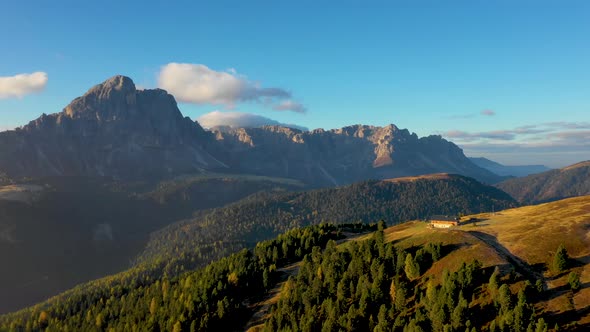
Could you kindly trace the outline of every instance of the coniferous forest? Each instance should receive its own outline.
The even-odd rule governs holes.
[[[278,284],[281,276],[279,269],[289,264],[300,262],[299,272],[282,284],[280,299],[271,309],[267,320],[261,328],[265,331],[468,331],[544,331],[548,328],[543,318],[535,313],[531,304],[539,292],[529,281],[518,290],[510,288],[498,269],[485,268],[477,261],[466,262],[456,271],[445,270],[440,278],[423,277],[424,272],[453,249],[438,243],[428,243],[420,247],[400,248],[393,242],[386,242],[383,230],[385,222],[370,225],[356,224],[333,225],[325,224],[292,230],[271,240],[258,243],[252,250],[246,249],[212,263],[201,269],[174,277],[163,276],[155,278],[129,278],[115,286],[107,281],[91,283],[47,302],[0,318],[0,330],[20,331],[225,331],[242,329],[253,313],[251,304]],[[363,239],[341,240],[347,236],[375,230]]]
[[[590,1],[141,1],[20,1],[1,1],[0,104],[0,332],[276,332],[590,332],[590,61]]]
[[[265,331],[414,331],[544,331],[548,329],[543,318],[535,315],[531,301],[536,292],[530,284],[514,293],[508,286],[500,281],[499,270],[482,269],[481,263],[476,260],[464,264],[456,271],[444,270],[439,280],[419,278],[431,265],[447,253],[440,243],[432,243],[410,250],[401,250],[392,243],[384,243],[383,231],[379,230],[368,240],[348,243],[340,248],[330,241],[324,251],[316,250],[305,256],[298,275],[288,280],[283,289],[283,294],[264,327]],[[490,303],[481,300],[490,298]]]
[[[446,179],[434,180],[426,179],[408,182],[367,181],[341,187],[298,192],[258,193],[232,204],[219,208],[196,212],[192,218],[168,226],[152,234],[145,248],[135,261],[139,264],[165,263],[168,274],[173,274],[199,266],[215,258],[220,257],[237,249],[251,247],[256,243],[273,237],[292,228],[324,223],[374,222],[383,220],[391,225],[410,220],[425,219],[434,214],[444,214],[456,216],[461,213],[473,213],[513,207],[517,204],[512,198],[501,191],[468,178],[460,176],[451,176]]]

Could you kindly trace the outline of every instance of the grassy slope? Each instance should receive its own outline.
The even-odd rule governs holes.
[[[463,225],[451,230],[430,229],[423,222],[413,222],[388,228],[386,232],[386,240],[396,241],[403,247],[410,247],[428,242],[441,242],[456,249],[436,263],[425,275],[437,278],[444,268],[454,270],[464,261],[469,261],[476,257],[485,267],[499,265],[505,273],[516,264],[516,272],[530,278],[535,276],[543,278],[547,290],[546,295],[536,305],[538,311],[551,315],[560,325],[576,319],[580,325],[590,325],[590,195],[555,202],[506,210],[493,214],[473,215],[481,220],[476,225],[470,224]],[[550,271],[547,267],[551,262],[553,254],[561,242],[565,245],[571,257],[573,267],[565,273],[557,274]],[[567,285],[567,278],[570,271],[580,272],[582,289],[573,294]],[[511,284],[512,289],[522,287],[523,283],[521,278]]]

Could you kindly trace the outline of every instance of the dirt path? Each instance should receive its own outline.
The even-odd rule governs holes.
[[[546,289],[545,279],[543,275],[534,270],[529,264],[517,256],[513,254],[505,247],[498,242],[496,237],[492,235],[483,232],[475,231],[468,231],[468,233],[487,244],[489,246],[493,248],[500,256],[504,258],[515,267],[515,270],[519,273],[523,275],[528,279],[532,281],[537,280],[543,280],[544,288]]]
[[[280,274],[280,280],[271,291],[268,292],[262,300],[252,305],[251,309],[255,312],[244,328],[245,331],[258,331],[263,325],[269,313],[271,306],[278,302],[283,285],[290,276],[296,276],[302,263],[300,262],[295,263],[277,270]]]
[[[284,284],[290,276],[295,276],[298,274],[301,263],[301,261],[276,270],[280,273],[280,280],[271,291],[266,294],[263,299],[252,305],[251,304],[251,309],[255,312],[245,326],[244,331],[253,332],[260,331],[262,328],[267,317],[268,317],[271,306],[277,303],[280,297],[281,291]],[[342,234],[346,237],[335,242],[335,243],[339,244],[357,239],[370,233],[348,233],[346,232]]]

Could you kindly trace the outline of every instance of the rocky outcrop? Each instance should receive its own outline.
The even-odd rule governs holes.
[[[55,175],[101,175],[127,179],[192,172],[226,167],[207,152],[209,146],[214,140],[210,133],[204,130],[196,123],[182,116],[173,97],[163,90],[137,90],[131,79],[123,76],[115,76],[91,89],[81,97],[75,99],[60,113],[45,115],[16,130],[0,133],[0,170],[15,178]]]
[[[224,148],[224,154],[221,158],[230,166],[250,173],[295,178],[311,184],[322,185],[338,185],[366,179],[378,179],[444,172],[466,175],[490,183],[498,181],[499,177],[488,171],[478,167],[466,158],[461,149],[454,144],[443,139],[439,135],[420,138],[406,129],[400,129],[393,125],[382,127],[356,125],[327,131],[322,129],[304,132],[295,129],[273,126],[258,128],[221,128],[213,129],[216,138]]]
[[[358,125],[331,130],[304,131],[278,126],[233,129],[226,127],[206,131],[197,123],[182,116],[173,97],[164,90],[137,90],[131,79],[123,76],[116,76],[90,89],[85,95],[74,100],[59,113],[42,116],[19,129],[0,133],[0,172],[13,179],[27,177],[75,175],[108,176],[126,180],[169,177],[183,174],[222,170],[234,173],[293,178],[312,186],[339,185],[367,179],[376,179],[444,172],[466,175],[491,184],[498,179],[495,175],[476,166],[466,158],[457,146],[437,136],[419,137],[405,129],[400,129],[393,125],[382,127]]]

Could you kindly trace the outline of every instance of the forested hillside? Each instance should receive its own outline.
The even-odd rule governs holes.
[[[535,312],[533,302],[538,299],[538,291],[529,284],[516,288],[512,287],[513,277],[504,275],[497,269],[485,268],[477,261],[464,262],[456,271],[445,270],[438,280],[429,278],[425,271],[458,248],[438,242],[407,248],[385,240],[384,223],[379,223],[377,231],[364,240],[348,242],[338,246],[334,240],[353,230],[349,225],[342,226],[324,225],[290,231],[274,240],[259,243],[253,250],[244,250],[215,262],[202,269],[172,278],[164,275],[154,278],[126,278],[113,283],[113,278],[98,281],[73,290],[46,303],[0,318],[0,330],[91,331],[218,331],[241,330],[253,312],[252,304],[279,282],[279,268],[289,263],[302,260],[300,271],[283,285],[278,304],[272,308],[265,324],[255,328],[269,331],[298,330],[427,331],[524,331],[547,331],[547,325],[543,317]]]
[[[138,263],[165,261],[170,265],[169,273],[174,274],[180,272],[174,269],[193,268],[207,262],[211,257],[211,252],[217,251],[221,255],[229,252],[224,249],[228,246],[235,248],[252,246],[256,242],[271,238],[292,228],[316,224],[323,222],[337,223],[385,221],[389,224],[396,224],[404,221],[427,218],[434,214],[444,214],[455,215],[502,209],[515,206],[515,201],[502,191],[465,177],[445,174],[437,176],[405,179],[392,181],[369,181],[342,187],[295,193],[256,194],[246,199],[228,206],[199,214],[192,219],[172,225],[152,234],[145,251],[138,259]]]
[[[324,224],[291,230],[275,239],[262,242],[215,261],[203,268],[170,274],[171,262],[141,264],[128,271],[79,286],[46,302],[0,318],[0,330],[93,331],[197,331],[242,330],[250,326],[252,331],[299,330],[417,331],[585,331],[590,323],[588,312],[588,239],[579,231],[588,227],[586,216],[588,197],[476,215],[477,222],[467,223],[450,230],[431,229],[426,223],[417,221],[386,228],[384,222],[373,224]],[[247,325],[270,294],[275,294],[274,304],[261,317],[261,325]],[[287,265],[297,267],[288,279],[283,272]],[[359,237],[352,234],[371,230],[375,232]],[[535,237],[529,233],[531,225],[537,230]]]
[[[290,262],[297,261],[307,254],[324,246],[328,241],[342,237],[341,230],[365,230],[369,227],[351,225],[339,227],[331,225],[321,225],[310,228],[292,230],[274,240],[259,243],[251,250],[246,249],[210,264],[205,268],[183,274],[177,277],[169,277],[165,273],[136,269],[80,286],[46,302],[13,314],[0,316],[0,330],[51,331],[103,331],[111,329],[118,331],[195,331],[239,329],[251,315],[247,303],[275,285],[279,274],[276,269]]]
[[[195,211],[219,207],[260,191],[268,192],[301,189],[300,185],[293,181],[260,177],[238,177],[229,175],[187,176],[159,183],[125,183],[106,178],[58,177],[30,180],[20,185],[0,186],[0,259],[5,267],[0,277],[0,313],[15,310],[48,298],[81,283],[129,268],[131,262],[145,247],[150,233],[179,220],[191,217]]]
[[[457,271],[444,270],[439,281],[421,277],[432,265],[451,250],[438,243],[432,243],[406,251],[395,247],[393,243],[385,243],[383,231],[377,231],[371,239],[356,243],[352,242],[339,249],[330,242],[324,252],[315,251],[305,257],[297,276],[289,279],[283,287],[281,297],[264,326],[262,331],[376,331],[483,331],[544,331],[548,329],[543,318],[535,314],[534,307],[531,302],[537,293],[531,286],[522,288],[515,293],[501,279],[500,270],[484,270],[479,260],[464,262]]]
[[[499,188],[503,190],[522,203],[529,204],[553,201],[565,198],[590,194],[590,161],[578,163],[561,169],[552,170],[537,174],[530,175],[526,177],[507,180],[495,185]]]

